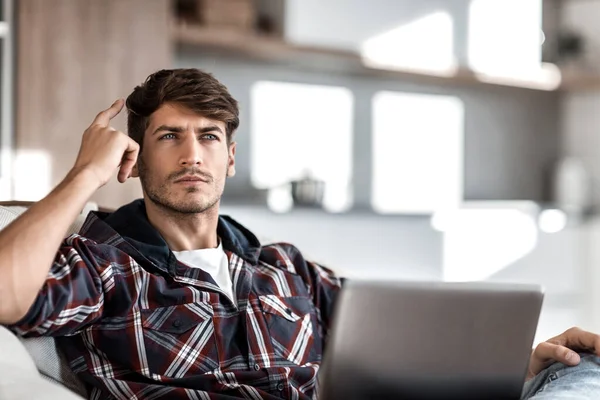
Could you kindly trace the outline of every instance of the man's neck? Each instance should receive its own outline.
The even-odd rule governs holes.
[[[149,221],[160,233],[172,251],[182,251],[212,248],[218,247],[218,239],[217,232],[219,203],[215,204],[212,208],[200,213],[181,213],[168,209],[156,204],[149,200],[145,199],[146,210]]]

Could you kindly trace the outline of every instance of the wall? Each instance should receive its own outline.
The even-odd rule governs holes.
[[[359,50],[360,44],[367,39],[437,12],[447,13],[453,22],[454,30],[454,51],[457,61],[464,65],[468,65],[468,31],[469,7],[472,0],[431,0],[425,1],[403,0],[374,0],[367,2],[359,0],[329,0],[325,2],[317,0],[286,0],[286,39],[296,43]],[[543,0],[543,29],[545,36],[545,48],[555,43],[557,27],[562,0]]]
[[[170,11],[170,0],[22,0],[17,3],[17,46],[18,50],[16,91],[17,95],[16,140],[15,196],[20,200],[36,200],[42,197],[65,176],[75,161],[82,134],[98,112],[108,107],[117,97],[124,97],[152,71],[170,66],[172,57],[168,26]],[[92,199],[107,207],[114,207],[141,195],[138,182],[129,182],[119,188],[116,179],[94,195]],[[125,130],[125,120],[123,112],[115,121],[115,128]]]
[[[241,103],[241,126],[237,136],[237,176],[228,182],[223,210],[264,237],[294,243],[311,258],[344,272],[349,276],[362,278],[436,280],[442,278],[444,235],[432,229],[428,217],[382,217],[368,211],[371,178],[370,103],[373,94],[379,90],[396,90],[457,95],[464,101],[466,110],[465,191],[466,198],[487,200],[520,199],[542,200],[545,196],[545,173],[559,155],[558,94],[526,90],[479,87],[444,87],[420,86],[403,82],[311,73],[287,67],[270,66],[217,56],[187,48],[179,51],[176,66],[199,67],[211,71],[229,87],[232,93]],[[250,184],[250,170],[249,95],[250,86],[257,80],[275,80],[347,86],[355,95],[354,176],[355,200],[363,210],[344,215],[329,215],[317,212],[295,211],[290,214],[274,215],[263,208],[239,205],[252,191]],[[545,285],[548,294],[541,318],[536,342],[555,335],[573,325],[589,326],[590,321],[584,317],[581,297],[576,295],[582,281],[580,257],[582,252],[577,229],[553,235],[540,235],[537,245],[532,252],[492,277],[496,281],[533,282]]]
[[[329,0],[325,2],[317,0],[288,0],[286,7],[286,38],[295,43],[320,45],[328,47],[339,47],[352,50],[358,50],[361,43],[367,39],[432,13],[440,11],[447,12],[453,19],[455,30],[454,50],[458,61],[466,61],[467,45],[467,16],[469,0],[432,0],[424,1],[402,0],[378,0],[366,2],[361,0]]]
[[[168,0],[91,1],[61,0],[52,3],[40,0],[19,1],[19,36],[17,143],[19,154],[26,156],[29,151],[49,152],[48,162],[29,163],[27,158],[19,157],[18,166],[29,166],[48,176],[45,183],[26,175],[16,188],[16,193],[27,193],[33,188],[56,184],[67,172],[75,158],[81,133],[95,114],[118,96],[124,96],[151,71],[170,65],[171,57],[167,22]],[[356,97],[355,180],[357,205],[366,206],[369,202],[371,174],[370,141],[370,103],[372,95],[379,90],[400,90],[457,95],[466,103],[466,125],[465,196],[469,199],[545,199],[544,172],[557,156],[557,95],[535,91],[476,87],[455,89],[417,86],[400,82],[309,73],[292,69],[232,61],[194,52],[183,51],[177,64],[202,66],[216,73],[232,90],[246,107],[250,107],[248,89],[255,80],[267,79],[343,85],[352,89]],[[385,27],[401,23],[397,16],[410,19],[442,8],[453,15],[457,27],[465,16],[467,0],[431,1],[423,4],[409,1],[381,0],[380,7],[364,8],[364,2],[335,0],[323,6],[319,13],[310,13],[317,5],[314,0],[300,2],[291,0],[287,6],[289,22],[288,37],[297,41],[313,40],[316,36],[323,43],[334,37],[343,37],[353,44]],[[239,131],[240,154],[238,159],[242,168],[228,191],[231,195],[248,193],[249,139],[246,124]],[[106,205],[117,204],[139,195],[138,184],[127,184],[122,198],[110,196],[114,184],[99,193],[95,198]],[[123,117],[117,119],[117,127],[123,128]],[[457,32],[457,43],[461,43],[461,34]],[[332,23],[345,25],[334,29]],[[311,18],[312,24],[300,24]],[[242,109],[242,119],[247,111]]]
[[[254,79],[276,79],[348,85],[357,97],[356,132],[355,173],[358,200],[368,200],[370,170],[369,117],[369,99],[375,89],[382,87],[394,89],[456,94],[465,101],[467,111],[465,177],[465,194],[468,199],[546,198],[544,184],[555,160],[562,155],[576,156],[584,161],[592,174],[595,205],[600,202],[600,91],[548,94],[517,90],[418,87],[397,82],[336,78],[284,71],[276,67],[269,68],[199,54],[182,54],[179,64],[202,66],[212,70],[232,87],[238,96],[247,99],[247,88]],[[432,230],[426,218],[380,217],[357,214],[345,217],[310,215],[301,212],[274,217],[268,213],[235,207],[227,209],[264,235],[292,241],[312,256],[333,266],[344,265],[354,276],[385,277],[405,279],[435,279],[440,277],[443,235]],[[531,253],[496,274],[491,280],[541,283],[546,287],[547,295],[536,341],[550,337],[575,324],[594,331],[600,330],[600,295],[598,291],[600,250],[597,244],[600,237],[600,222],[597,216],[580,224],[574,224],[558,234],[539,233],[537,245]],[[464,25],[466,1],[457,0],[417,2],[408,0],[380,0],[375,3],[358,0],[330,0],[326,4],[318,0],[288,0],[287,38],[297,43],[356,49],[365,39],[423,15],[439,10],[447,11],[453,18],[456,26]],[[588,51],[584,66],[593,70],[600,70],[600,2],[544,0],[544,29],[548,60],[553,61],[551,47],[562,27],[574,27],[588,36]],[[466,31],[455,31],[455,55],[460,60],[466,60]],[[248,133],[243,127],[240,132],[240,140],[245,141]]]
[[[526,90],[485,87],[446,87],[425,86],[391,80],[315,73],[287,66],[267,65],[217,55],[189,48],[181,48],[175,64],[184,67],[194,66],[209,70],[225,83],[240,102],[242,124],[238,133],[237,176],[229,182],[223,210],[265,237],[294,243],[311,258],[353,277],[388,279],[442,279],[444,235],[432,229],[428,217],[384,217],[368,212],[371,184],[371,101],[373,94],[380,90],[393,90],[458,96],[465,102],[465,197],[472,200],[547,199],[547,173],[559,155],[559,94]],[[345,215],[333,215],[299,210],[285,215],[274,215],[263,208],[239,205],[243,197],[252,192],[250,181],[249,95],[252,84],[259,80],[275,80],[350,87],[355,97],[354,177],[355,201],[361,210]],[[558,333],[571,325],[586,325],[582,313],[582,300],[576,293],[582,282],[579,231],[575,229],[552,235],[540,233],[537,244],[533,251],[492,277],[495,281],[532,282],[543,284],[548,292],[537,341]],[[377,8],[359,1],[332,1],[325,4],[301,0],[307,7],[318,6],[319,12],[307,12],[297,20],[311,20],[309,26],[288,21],[287,38],[298,43],[357,49],[356,44],[388,27],[392,28],[403,22],[395,17],[394,7],[413,6],[416,16],[441,7],[449,10],[458,26],[460,18],[464,18],[465,2],[451,1],[412,2],[388,1],[384,12],[373,16]],[[466,32],[456,32],[456,58],[466,60]],[[288,16],[298,11],[299,3],[292,0],[287,4]],[[335,14],[341,4],[347,13]]]
[[[600,90],[590,90],[565,94],[561,100],[560,110],[561,116],[561,145],[566,156],[576,157],[583,161],[591,176],[592,182],[592,199],[597,210],[600,203],[600,112]],[[590,70],[600,71],[600,29],[597,22],[600,17],[600,3],[592,1],[580,2],[566,2],[562,5],[561,28],[575,29],[586,37],[586,53],[580,66]],[[586,319],[595,331],[600,331],[600,295],[598,291],[600,252],[598,245],[600,238],[600,218],[595,214],[586,225],[582,242],[584,247],[582,264],[588,278],[585,284],[581,285],[581,293],[586,299]]]
[[[600,90],[594,91],[584,91],[573,93],[566,93],[561,99],[561,140],[565,155],[577,157],[584,162],[592,176],[593,182],[593,197],[595,205],[600,203],[600,115],[598,111],[600,107]],[[600,2],[568,2],[563,5],[563,11],[561,21],[561,26],[570,29],[574,28],[586,38],[586,53],[582,64],[584,68],[592,68],[600,71],[600,29],[597,22],[600,17]]]
[[[544,200],[546,196],[546,173],[558,156],[558,94],[533,90],[479,86],[463,87],[439,87],[418,85],[393,80],[313,73],[288,67],[255,63],[212,55],[208,52],[185,48],[179,50],[176,66],[203,68],[213,73],[228,86],[233,94],[241,103],[241,125],[236,138],[238,145],[237,155],[238,169],[236,177],[230,181],[227,193],[231,200],[250,194],[250,134],[249,130],[250,88],[258,80],[270,80],[345,86],[353,92],[355,97],[354,177],[355,195],[355,204],[363,208],[369,206],[371,181],[371,101],[374,94],[382,90],[393,90],[420,93],[442,94],[458,96],[465,103],[465,198],[473,200],[498,200],[519,199]]]

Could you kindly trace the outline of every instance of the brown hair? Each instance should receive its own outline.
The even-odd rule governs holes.
[[[227,88],[216,79],[212,74],[196,69],[189,69],[179,69],[161,70],[150,75],[143,84],[136,87],[126,100],[126,105],[128,112],[127,126],[129,136],[139,144],[141,151],[145,131],[148,126],[150,116],[164,103],[174,103],[185,107],[205,117],[225,123],[228,146],[231,142],[235,131],[239,125],[239,116],[238,103],[230,94]]]

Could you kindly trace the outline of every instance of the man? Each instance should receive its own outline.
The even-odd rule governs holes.
[[[261,245],[252,233],[229,217],[219,216],[219,205],[226,179],[235,173],[235,143],[232,138],[239,124],[237,103],[213,76],[195,69],[162,70],[152,75],[127,98],[128,136],[110,127],[110,120],[120,112],[124,101],[119,100],[98,115],[84,134],[76,163],[64,180],[53,191],[0,233],[0,322],[22,336],[53,335],[73,370],[87,384],[92,399],[158,399],[225,399],[239,397],[255,399],[311,399],[317,392],[317,375],[330,323],[332,307],[341,283],[330,270],[305,260],[296,248],[288,244]],[[597,335],[574,329],[537,347],[531,358],[529,396],[543,387],[546,394],[561,386],[555,370],[545,369],[553,383],[546,385],[546,375],[538,373],[556,361],[593,372],[589,355],[580,363],[580,356],[572,351],[599,352],[600,340]],[[80,233],[63,240],[64,233],[91,195],[111,178],[117,169],[119,182],[139,176],[145,197],[110,213],[90,213]]]

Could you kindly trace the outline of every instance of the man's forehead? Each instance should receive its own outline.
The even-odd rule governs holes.
[[[195,127],[201,127],[218,125],[224,131],[225,127],[225,123],[221,121],[209,118],[184,106],[170,103],[165,103],[158,108],[149,118],[148,129],[155,128],[162,125],[173,126],[178,126],[191,125]]]

